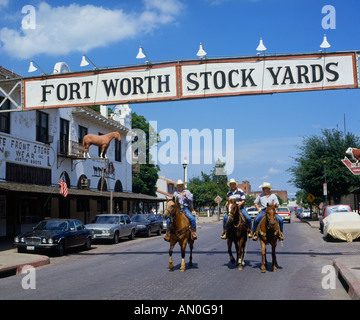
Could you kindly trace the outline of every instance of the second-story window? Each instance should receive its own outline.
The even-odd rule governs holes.
[[[10,133],[10,113],[0,113],[0,132],[9,133]],[[10,108],[10,101],[7,99],[1,107],[0,110],[9,110]],[[0,104],[4,99],[4,97],[0,97]]]
[[[84,137],[84,136],[88,134],[88,128],[84,127],[79,125],[78,132],[78,141],[81,145]]]
[[[36,111],[36,140],[40,142],[48,143],[49,139],[49,131],[48,118],[48,114],[40,111]]]
[[[114,138],[115,144],[115,161],[117,161],[121,162],[121,141],[119,141],[115,139]]]
[[[68,151],[69,130],[69,121],[64,119],[60,118],[60,153],[67,153]]]

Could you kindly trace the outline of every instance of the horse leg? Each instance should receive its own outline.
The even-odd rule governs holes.
[[[277,270],[277,262],[275,249],[276,249],[277,242],[275,240],[272,244],[272,262],[273,272],[276,272]]]
[[[169,256],[169,261],[168,265],[170,270],[171,270],[175,267],[174,266],[172,258],[172,255],[174,247],[176,243],[177,242],[172,241],[171,237],[170,239],[170,243]]]
[[[261,272],[264,273],[266,272],[266,267],[267,263],[266,258],[266,246],[265,242],[261,240],[261,251],[262,259]]]
[[[228,253],[230,257],[230,261],[233,265],[235,262],[235,260],[232,254],[232,250],[231,249],[232,245],[232,241],[229,239],[227,239],[228,249]]]
[[[181,256],[182,260],[181,264],[180,271],[183,271],[184,272],[186,268],[185,265],[185,252],[187,241],[185,240],[184,239],[181,245]]]
[[[190,253],[189,263],[189,267],[190,269],[193,265],[192,261],[192,257],[193,243],[194,243],[193,241],[189,241]]]
[[[243,270],[243,256],[244,252],[243,247],[243,241],[244,241],[243,237],[241,238],[240,239],[238,249],[238,270]]]
[[[233,243],[235,243],[235,248],[237,257],[236,260],[236,266],[239,266],[240,262],[240,258],[239,247],[239,241],[237,240]]]

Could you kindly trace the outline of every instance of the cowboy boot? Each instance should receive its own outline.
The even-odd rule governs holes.
[[[253,236],[253,230],[252,229],[248,229],[248,238],[252,238]]]
[[[258,232],[259,228],[258,226],[255,232],[253,232],[252,237],[253,241],[257,241],[258,239]]]
[[[164,237],[164,241],[170,242],[170,230],[171,229],[167,230],[165,236]]]
[[[221,236],[221,240],[222,239],[226,240],[226,232],[224,229]]]

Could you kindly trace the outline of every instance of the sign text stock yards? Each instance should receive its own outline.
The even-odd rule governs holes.
[[[353,88],[359,88],[358,79],[357,52],[338,52],[336,53],[322,53],[295,55],[267,56],[226,59],[209,59],[149,65],[145,66],[95,70],[82,73],[70,73],[37,77],[24,79],[24,109],[106,104],[112,104],[175,100],[226,96],[314,90]]]

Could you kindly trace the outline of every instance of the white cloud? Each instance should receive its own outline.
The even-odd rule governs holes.
[[[0,0],[0,8],[3,7],[7,7],[9,2],[9,0]]]
[[[277,174],[282,173],[282,170],[277,169],[273,168],[271,168],[268,170],[268,174]]]
[[[144,9],[137,13],[127,13],[120,9],[112,10],[100,6],[72,4],[65,6],[53,7],[44,1],[36,7],[36,29],[22,30],[16,30],[5,27],[0,30],[0,37],[1,49],[9,54],[18,58],[27,59],[39,54],[62,55],[76,51],[83,53],[95,48],[102,47],[126,39],[132,38],[138,35],[151,32],[162,25],[173,22],[184,6],[177,0],[171,0],[164,2],[157,0],[144,0]],[[0,3],[6,1],[0,0]]]

